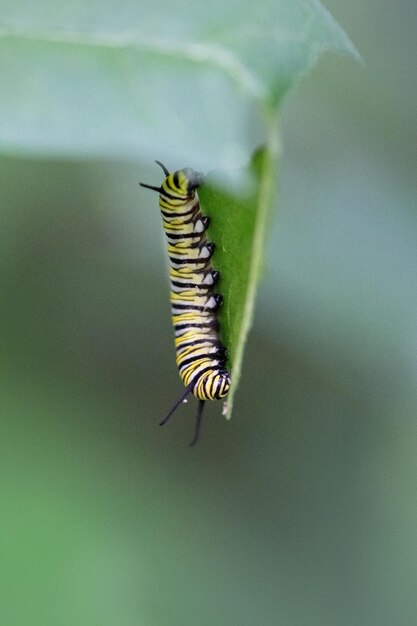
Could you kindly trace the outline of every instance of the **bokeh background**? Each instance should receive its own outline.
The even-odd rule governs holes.
[[[156,180],[153,164],[138,163],[1,157],[0,337],[1,343],[0,412],[1,514],[0,620],[4,625],[115,626],[254,626],[403,626],[415,624],[417,609],[417,424],[416,420],[417,258],[417,158],[416,3],[412,0],[327,1],[327,6],[350,35],[364,62],[327,55],[287,98],[282,116],[283,154],[281,165],[279,209],[271,226],[265,273],[232,422],[222,420],[219,404],[208,408],[200,445],[189,449],[196,405],[190,401],[163,430],[156,425],[182,388],[175,370],[160,219],[154,199],[137,187],[138,180]]]

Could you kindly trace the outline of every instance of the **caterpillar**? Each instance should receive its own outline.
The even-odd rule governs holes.
[[[161,162],[155,161],[163,170],[165,177],[160,187],[139,183],[144,187],[159,193],[159,203],[167,242],[171,290],[170,297],[171,302],[172,322],[175,332],[176,361],[185,391],[160,424],[164,425],[191,392],[199,401],[194,436],[190,444],[195,445],[199,437],[204,405],[206,401],[224,398],[229,393],[231,378],[226,366],[227,362],[226,351],[219,338],[219,325],[217,314],[223,300],[221,294],[215,292],[215,285],[219,282],[220,273],[212,268],[211,261],[215,248],[215,244],[207,240],[206,233],[211,218],[202,214],[197,190],[203,183],[203,175],[188,167],[171,173]]]

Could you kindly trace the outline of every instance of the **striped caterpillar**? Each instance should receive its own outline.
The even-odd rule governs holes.
[[[216,314],[223,301],[222,296],[213,290],[220,277],[220,273],[212,269],[211,260],[216,245],[208,241],[205,234],[211,219],[201,213],[197,190],[203,183],[203,175],[187,167],[172,173],[160,162],[155,161],[163,170],[165,177],[161,186],[157,187],[142,183],[140,184],[159,193],[159,204],[162,216],[164,229],[167,239],[170,270],[172,321],[175,331],[176,360],[180,376],[185,386],[185,391],[160,424],[164,425],[191,392],[199,401],[195,430],[191,446],[198,440],[205,401],[224,398],[229,392],[231,381],[230,375],[226,368],[226,351],[219,339],[219,325]]]

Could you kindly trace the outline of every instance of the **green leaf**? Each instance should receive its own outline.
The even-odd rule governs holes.
[[[161,158],[205,170],[246,163],[251,152],[267,140],[266,111],[276,107],[294,79],[309,67],[323,50],[332,49],[352,54],[353,49],[345,34],[318,2],[311,0],[234,0],[190,3],[184,0],[156,0],[152,4],[130,0],[101,0],[58,2],[51,0],[0,0],[0,151],[71,155],[109,155],[121,157]]]
[[[239,196],[220,189],[210,182],[201,189],[200,194],[203,213],[209,215],[211,220],[208,237],[217,244],[212,265],[221,272],[221,281],[219,288],[224,300],[220,315],[221,338],[227,349],[228,367],[231,372],[232,384],[228,398],[224,405],[223,413],[229,420],[232,413],[234,397],[240,378],[244,349],[248,333],[252,324],[257,286],[259,280],[266,242],[266,229],[270,207],[275,188],[275,178],[277,167],[277,148],[273,142],[268,146],[256,152],[248,169],[247,176],[250,180],[250,193]]]
[[[265,234],[275,186],[278,148],[277,122],[280,102],[294,80],[307,70],[324,50],[331,49],[350,54],[356,54],[346,35],[317,0],[216,0],[190,3],[186,0],[155,0],[152,4],[130,0],[97,0],[60,3],[53,1],[3,0],[0,10],[0,150],[79,155],[89,154],[162,159],[175,169],[187,165],[205,171],[215,168],[224,172],[243,165],[259,145],[266,146],[254,159],[251,170],[252,189],[249,196],[219,190],[213,184],[202,190],[203,209],[213,217],[210,234],[218,249],[214,261],[221,271],[224,300],[222,323],[223,341],[228,348],[233,384],[226,411],[229,418],[240,375],[245,342],[252,321],[256,292],[265,246]]]

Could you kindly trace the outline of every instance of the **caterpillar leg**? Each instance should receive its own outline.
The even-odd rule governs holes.
[[[194,382],[186,387],[185,392],[175,404],[166,417],[159,423],[161,426],[165,424],[170,418],[179,406],[186,398],[191,392],[194,386]]]
[[[190,446],[194,446],[197,442],[198,441],[201,427],[202,416],[205,402],[204,400],[199,400],[199,404],[196,421],[194,436],[190,444]]]

